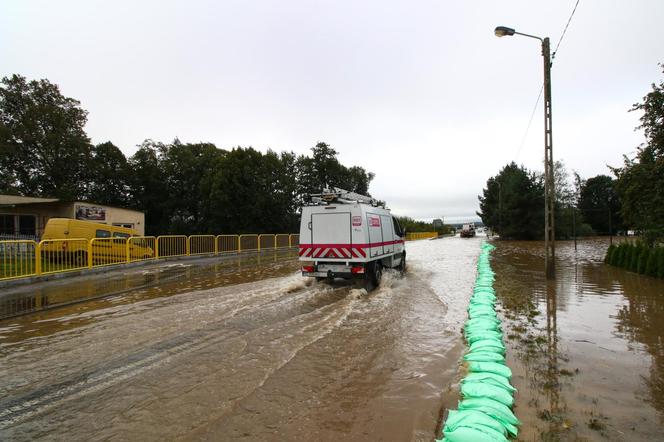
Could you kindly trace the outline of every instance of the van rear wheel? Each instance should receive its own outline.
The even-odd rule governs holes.
[[[382,266],[380,262],[376,261],[370,263],[366,265],[365,282],[365,287],[367,291],[371,291],[379,286],[382,278]]]

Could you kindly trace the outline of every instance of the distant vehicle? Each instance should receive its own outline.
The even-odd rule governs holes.
[[[464,224],[461,229],[460,236],[463,238],[475,237],[476,236],[476,232],[474,223],[470,223],[468,224]]]
[[[379,286],[384,268],[394,268],[404,272],[406,265],[405,234],[397,220],[384,205],[369,197],[337,188],[333,188],[320,194],[311,195],[311,204],[302,208],[299,244],[300,261],[306,262],[302,267],[302,275],[307,277],[326,278],[363,279],[365,287],[369,290]]]
[[[92,243],[92,254],[94,259],[106,262],[112,261],[121,262],[126,258],[126,248],[127,240],[132,237],[140,236],[136,230],[128,228],[87,221],[64,218],[52,218],[47,221],[41,240],[54,240],[46,241],[42,246],[42,253],[48,258],[68,261],[81,265],[87,263],[89,251],[88,242],[94,238],[108,238],[111,240]],[[134,259],[144,259],[154,257],[154,251],[141,239],[137,239],[129,243],[130,251],[130,257]],[[66,239],[83,239],[87,242],[65,241],[56,241]]]

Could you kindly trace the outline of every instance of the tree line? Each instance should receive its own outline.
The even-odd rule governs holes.
[[[184,143],[177,139],[169,144],[146,139],[129,158],[111,141],[94,145],[84,130],[88,114],[76,99],[63,96],[58,86],[45,79],[29,81],[20,75],[2,78],[0,89],[0,193],[30,196],[53,197],[68,201],[84,200],[102,204],[136,209],[146,213],[146,234],[243,233],[292,232],[298,229],[298,209],[308,194],[320,192],[325,186],[335,186],[366,195],[374,174],[358,166],[347,167],[339,162],[337,151],[324,142],[317,143],[308,155],[298,155],[293,152],[262,152],[249,147],[237,147],[229,150],[217,148],[213,143]]]
[[[652,90],[630,109],[643,112],[638,129],[644,130],[645,142],[638,148],[635,157],[624,156],[624,163],[621,167],[609,169],[613,176],[601,174],[584,180],[576,173],[568,174],[562,161],[555,164],[555,225],[557,238],[568,238],[575,234],[579,236],[596,234],[607,235],[631,229],[641,233],[645,246],[650,248],[664,241],[664,145],[664,81],[652,85]],[[504,238],[523,239],[543,239],[544,221],[544,182],[543,173],[529,170],[513,162],[503,167],[496,175],[488,179],[482,193],[479,197],[480,207],[478,214],[485,224]]]

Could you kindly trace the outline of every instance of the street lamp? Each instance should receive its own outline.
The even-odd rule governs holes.
[[[545,191],[545,269],[547,279],[555,279],[555,243],[554,210],[555,193],[554,184],[554,170],[552,152],[552,128],[551,93],[551,65],[550,42],[548,37],[542,38],[532,35],[518,32],[511,28],[503,26],[497,26],[494,32],[497,37],[519,35],[540,40],[542,47],[542,53],[544,65],[544,103],[545,157],[544,165]]]

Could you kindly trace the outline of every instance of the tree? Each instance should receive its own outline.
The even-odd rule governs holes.
[[[639,147],[635,158],[624,157],[624,166],[613,170],[617,177],[617,187],[622,203],[621,213],[625,222],[646,234],[646,242],[650,245],[664,237],[664,192],[660,189],[664,189],[664,80],[657,85],[652,83],[652,91],[643,97],[643,101],[634,105],[631,111],[643,111],[638,128],[644,131],[646,142]]]
[[[253,233],[286,232],[294,228],[295,211],[294,196],[294,179],[288,177],[292,172],[293,154],[285,154],[280,158],[275,152],[269,152],[265,155],[252,148],[235,148],[217,161],[210,192],[212,223],[219,231],[230,233]]]
[[[166,207],[169,217],[171,230],[187,234],[211,232],[209,225],[210,201],[209,195],[212,176],[215,172],[214,167],[218,159],[224,156],[226,152],[217,148],[213,143],[182,143],[176,139],[172,144],[159,146],[160,167],[163,173],[164,193],[168,196]]]
[[[170,233],[170,217],[167,209],[169,196],[164,191],[164,175],[161,164],[159,151],[164,144],[145,139],[136,152],[129,160],[129,164],[132,171],[129,181],[131,204],[135,209],[145,212],[146,223],[145,232],[149,235],[156,235]]]
[[[623,228],[622,218],[620,214],[620,198],[615,188],[615,180],[608,176],[604,175],[598,175],[582,182],[578,204],[583,220],[589,224],[596,233],[603,234],[613,234],[618,230]],[[609,215],[611,218],[611,233],[609,227]]]
[[[339,187],[354,192],[371,196],[368,192],[369,185],[375,175],[358,166],[347,168],[340,163],[337,158],[338,152],[324,142],[320,142],[312,149],[312,157],[301,155],[296,162],[297,172],[298,192],[300,199],[311,193],[318,193],[327,187]]]
[[[88,181],[91,156],[91,144],[84,130],[87,119],[87,112],[80,107],[80,102],[62,95],[58,86],[45,79],[29,81],[24,77],[17,75],[2,78],[0,90],[0,170],[2,190],[14,191],[23,195],[56,197],[69,200],[78,199],[85,195]]]
[[[93,147],[91,151],[91,157],[90,178],[87,193],[87,199],[97,203],[115,206],[124,207],[130,204],[129,197],[129,176],[130,172],[128,163],[126,158],[120,149],[110,142],[106,142]]]
[[[477,212],[484,224],[498,233],[501,237],[519,239],[535,239],[543,237],[543,226],[544,190],[541,176],[532,172],[513,162],[502,168],[498,175],[487,180],[487,186],[483,191],[483,195],[478,197],[480,204],[480,212]]]

